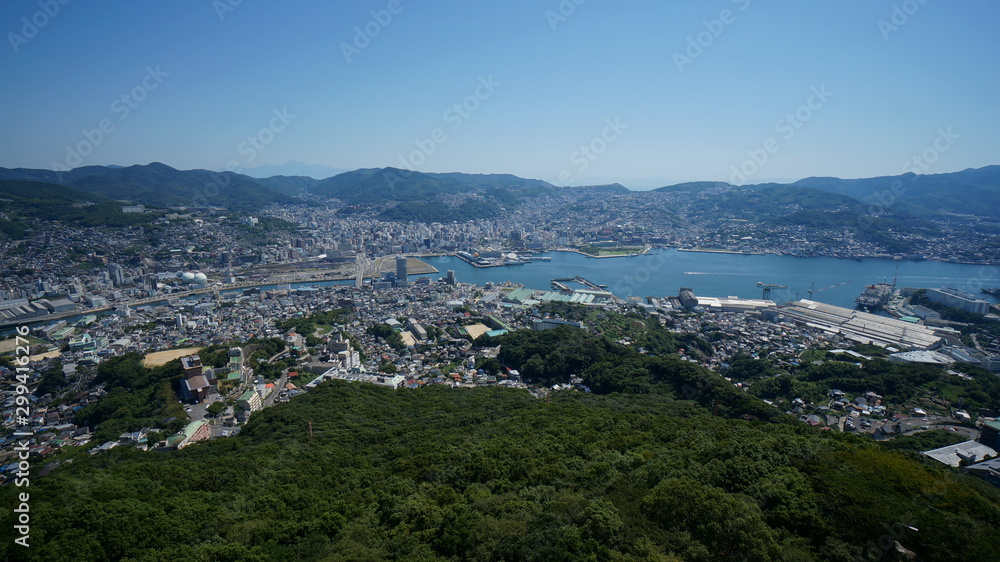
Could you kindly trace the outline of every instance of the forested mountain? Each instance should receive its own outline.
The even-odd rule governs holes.
[[[117,448],[97,455],[79,454],[47,476],[31,479],[31,550],[0,542],[0,556],[12,560],[466,560],[654,560],[729,561],[878,559],[897,542],[926,561],[996,560],[1000,547],[1000,490],[914,453],[926,445],[951,442],[948,435],[903,439],[889,447],[857,435],[827,432],[801,424],[716,374],[671,353],[682,346],[695,357],[710,344],[690,334],[680,336],[642,317],[581,311],[599,333],[568,327],[539,332],[521,329],[487,343],[502,343],[500,360],[534,382],[551,384],[579,375],[593,392],[555,392],[546,400],[522,390],[487,387],[457,390],[441,384],[413,390],[395,390],[368,384],[331,381],[287,403],[256,413],[239,435],[170,452]],[[116,425],[98,431],[108,435],[163,418],[179,424],[170,385],[182,376],[177,360],[161,368],[140,369],[137,354],[102,363],[99,376],[112,392],[77,416]],[[0,486],[0,506],[10,512],[20,487]],[[903,373],[872,373],[864,384],[906,379]],[[900,371],[914,366],[884,362],[883,370]],[[731,369],[756,373],[748,359]],[[616,342],[625,332],[634,336],[631,347]]]
[[[394,168],[379,168],[358,170],[344,173],[322,181],[312,189],[315,194],[340,199],[352,205],[390,201],[400,202],[428,200],[438,195],[464,193],[495,188],[512,188],[524,192],[542,193],[555,188],[546,182],[521,178],[507,174],[494,174],[490,175],[453,173],[425,173]]]
[[[879,541],[889,534],[924,560],[995,560],[1000,547],[998,491],[979,481],[941,470],[854,437],[822,433],[802,425],[772,424],[711,416],[711,410],[665,392],[602,395],[558,392],[549,403],[520,390],[427,388],[417,391],[395,391],[370,385],[330,382],[291,402],[259,412],[239,436],[168,453],[119,448],[96,456],[84,455],[31,484],[32,546],[30,552],[5,540],[0,550],[8,559],[67,560],[271,560],[279,559],[430,560],[478,559],[487,560],[854,560],[858,555],[880,557]],[[0,488],[4,509],[10,511],[17,487]],[[899,532],[904,523],[920,530]]]
[[[833,177],[809,177],[790,184],[780,184],[772,183],[745,185],[741,187],[762,192],[784,189],[786,195],[792,195],[791,202],[806,203],[808,199],[817,200],[816,196],[796,189],[819,190],[848,197],[867,206],[873,205],[898,213],[920,216],[951,214],[972,214],[992,216],[1000,216],[1000,166],[987,166],[981,168],[941,174],[915,174],[911,172],[901,175],[859,179],[844,179]],[[714,188],[736,187],[724,182],[701,181],[684,183],[658,188],[656,192],[698,192],[705,189]],[[799,200],[802,195],[807,200]]]
[[[697,192],[707,188],[729,187],[733,187],[732,185],[725,182],[701,181],[694,182],[687,182],[658,188],[652,191],[661,192]]]
[[[865,209],[864,204],[848,196],[811,188],[776,185],[757,190],[744,187],[734,187],[711,197],[692,199],[692,209],[701,213],[723,213],[751,220],[764,220],[787,216],[799,212],[816,213],[827,215],[837,212],[847,211],[856,215]]]
[[[109,166],[85,166],[64,172],[58,172],[50,170],[22,168],[0,168],[0,179],[33,181],[56,184],[63,184],[92,175],[104,175],[117,168]]]
[[[82,226],[127,226],[150,222],[161,215],[147,214],[131,214],[122,212],[120,203],[70,187],[33,181],[11,180],[0,180],[0,212],[6,215],[8,219],[0,219],[0,238],[23,239],[33,218],[46,221],[54,220]]]
[[[177,170],[158,162],[143,166],[87,166],[61,173],[45,170],[0,168],[0,179],[15,179],[67,185],[107,198],[155,206],[180,206],[215,205],[240,209],[252,209],[274,203],[285,204],[300,203],[296,196],[307,194],[338,199],[350,205],[378,205],[387,203],[430,202],[441,195],[476,194],[496,195],[498,190],[513,193],[516,198],[548,195],[560,190],[547,182],[504,174],[427,173],[391,168],[360,169],[317,180],[311,177],[283,175],[259,178],[228,172],[212,172],[205,170]],[[810,177],[791,184],[763,184],[738,186],[712,181],[690,182],[658,188],[654,192],[691,193],[694,198],[707,189],[726,188],[722,201],[706,200],[701,205],[747,206],[746,211],[764,213],[758,217],[773,215],[777,206],[797,206],[804,210],[824,211],[875,205],[894,214],[919,217],[964,214],[1000,216],[1000,165],[951,173],[931,175],[906,175],[861,179],[844,179],[828,177]],[[403,213],[423,216],[442,215],[430,220],[463,220],[488,217],[498,209],[483,210]],[[586,189],[589,193],[613,195],[630,192],[623,185],[614,185],[571,189]],[[394,211],[383,218],[393,219]]]
[[[43,200],[67,203],[81,203],[85,202],[94,203],[109,202],[109,199],[80,190],[72,187],[37,181],[11,180],[0,180],[0,198],[7,198],[15,200],[28,200],[32,201]]]
[[[92,175],[70,182],[69,186],[109,198],[156,206],[218,206],[236,209],[256,210],[271,204],[293,204],[301,201],[277,192],[246,176],[229,172],[212,172],[205,170],[191,170],[181,171],[159,163],[152,163],[144,166],[131,166],[114,170],[102,175]]]
[[[237,210],[254,211],[271,204],[293,204],[303,202],[285,193],[296,180],[276,180],[270,183],[280,188],[273,189],[264,183],[244,175],[228,172],[213,172],[206,170],[178,170],[166,165],[155,163],[125,167],[101,166],[82,167],[61,173],[45,170],[0,168],[0,179],[26,180],[65,185],[108,200],[123,201],[155,207],[186,206],[220,206]]]
[[[257,182],[279,193],[291,196],[297,196],[305,192],[312,190],[320,181],[311,177],[303,176],[284,176],[278,175],[265,178],[256,178]]]
[[[977,169],[968,169],[952,173],[920,175],[909,173],[897,176],[856,179],[845,179],[825,177],[812,177],[798,181],[793,185],[820,189],[849,196],[871,205],[886,206],[897,212],[904,212],[916,215],[936,215],[949,213],[1000,216],[1000,166],[988,166]]]

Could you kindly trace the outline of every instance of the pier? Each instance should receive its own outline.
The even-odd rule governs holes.
[[[576,276],[571,278],[558,278],[550,280],[553,288],[562,291],[572,292],[574,290],[564,284],[568,282],[576,282],[586,287],[591,290],[600,291],[606,290],[606,286],[598,285],[580,276]]]

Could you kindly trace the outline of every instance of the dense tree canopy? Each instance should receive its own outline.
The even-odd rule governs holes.
[[[519,390],[430,388],[404,393],[370,385],[329,382],[295,401],[264,410],[235,438],[196,444],[178,452],[145,452],[120,448],[95,456],[85,455],[32,483],[32,550],[3,543],[0,554],[11,559],[66,560],[482,559],[499,560],[659,559],[664,560],[849,560],[871,551],[895,520],[920,529],[898,539],[926,560],[995,560],[1000,549],[1000,493],[980,481],[919,463],[852,436],[823,434],[804,426],[716,418],[704,407],[655,392],[639,395],[556,393],[550,404]],[[0,488],[0,505],[10,514],[15,487]]]

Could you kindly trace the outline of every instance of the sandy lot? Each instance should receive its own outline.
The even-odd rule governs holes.
[[[14,351],[17,346],[17,341],[15,337],[10,339],[0,341],[0,353],[5,353]],[[22,347],[24,345],[23,340],[21,343]]]
[[[400,332],[400,337],[404,344],[408,346],[416,346],[416,340],[412,333],[408,331]]]
[[[435,268],[421,259],[409,257],[407,260],[407,271],[408,275],[426,275],[440,272]],[[395,258],[382,260],[379,265],[379,269],[381,273],[390,272],[395,272]]]
[[[61,352],[57,350],[53,350],[41,354],[30,356],[29,359],[30,362],[35,362],[40,361],[44,359],[48,359],[57,358],[61,356]]]
[[[143,365],[147,367],[154,367],[161,366],[174,359],[189,355],[196,353],[203,348],[197,347],[190,348],[178,348],[152,353],[146,356],[143,360]]]
[[[488,332],[492,329],[482,324],[474,324],[472,325],[464,326],[464,327],[474,340],[475,339]]]

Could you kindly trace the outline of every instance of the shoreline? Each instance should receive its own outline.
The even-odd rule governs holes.
[[[597,259],[622,258],[635,257],[649,254],[653,247],[652,245],[647,245],[642,252],[632,253],[626,253],[614,255],[595,255],[589,254],[580,250],[568,248],[564,248],[549,250],[550,251],[572,253],[576,253],[584,256],[588,258]]]
[[[125,306],[134,307],[143,306],[176,298],[183,298],[201,294],[229,292],[249,288],[269,286],[296,285],[308,285],[313,283],[336,282],[346,282],[354,280],[356,276],[339,274],[315,278],[306,278],[290,280],[263,280],[245,281],[228,285],[212,286],[128,302],[116,303],[103,307],[61,312],[38,317],[22,319],[0,323],[0,330],[7,330],[20,325],[33,325],[56,321],[61,319],[92,314],[99,315]],[[805,259],[816,258],[831,258],[858,261],[858,258],[825,255],[805,256],[777,253],[754,253],[750,254],[728,250],[704,250],[671,246],[650,246],[644,254],[635,254],[616,256],[591,256],[576,249],[566,248],[553,249],[537,253],[554,252],[576,253],[594,259],[633,257],[641,255],[649,255],[650,250],[657,248],[667,250],[674,249],[678,251],[718,254],[753,255],[770,255]],[[897,259],[890,257],[870,257],[866,259],[897,261],[917,263],[923,261],[970,266],[991,267],[1000,267],[996,265],[971,262],[964,262],[929,258],[919,259]],[[434,258],[447,257],[458,257],[448,254],[422,254],[418,257]],[[440,273],[434,266],[426,265]]]
[[[250,288],[261,287],[344,281],[354,280],[355,276],[332,275],[322,278],[308,278],[288,280],[270,280],[246,281],[233,284],[215,285],[126,302],[117,303],[107,306],[82,310],[68,311],[14,321],[0,323],[0,329],[5,329],[22,325],[30,325],[54,321],[66,318],[91,314],[98,314],[124,307],[139,307],[170,300],[205,294],[230,292]],[[423,261],[423,265],[410,275],[430,275],[441,271]],[[364,278],[376,278],[379,274],[372,274]],[[386,270],[391,271],[391,267]]]
[[[768,255],[764,252],[751,252],[721,249],[701,248],[676,248],[677,251],[686,252],[712,253],[723,254],[746,255]]]

